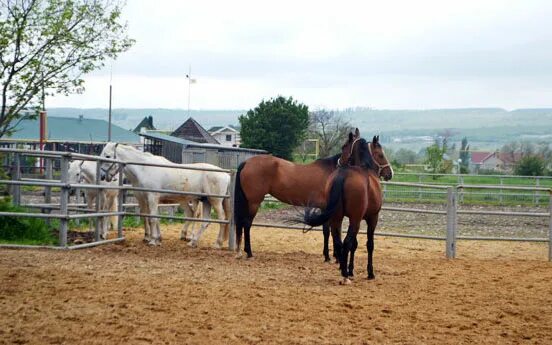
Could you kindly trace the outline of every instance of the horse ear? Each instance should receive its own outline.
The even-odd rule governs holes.
[[[356,128],[355,131],[354,137],[357,138],[361,137],[360,136],[360,133],[358,128]]]
[[[379,143],[379,135],[377,135],[376,138]]]
[[[354,133],[350,132],[349,133],[348,141],[351,142],[353,141],[354,137],[353,138],[353,134]]]
[[[379,139],[375,136],[374,135],[372,143],[375,145],[376,143],[377,145],[378,140]]]

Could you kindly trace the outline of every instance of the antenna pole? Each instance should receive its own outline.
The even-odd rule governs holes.
[[[108,142],[111,142],[112,136],[112,66],[111,64],[110,76],[109,95],[109,103],[108,120],[109,124],[108,129]]]
[[[187,76],[188,78],[188,113],[188,119],[190,116],[190,106],[191,88],[191,82],[192,78],[191,73],[191,65],[189,65],[189,72]]]

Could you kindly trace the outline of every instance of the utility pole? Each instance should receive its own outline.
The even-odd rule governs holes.
[[[109,102],[108,121],[109,125],[108,126],[108,142],[111,142],[112,136],[112,66],[111,64],[110,76],[109,95]]]
[[[190,108],[191,90],[191,84],[192,84],[196,83],[196,79],[193,79],[191,73],[191,65],[189,65],[189,72],[186,76],[186,77],[188,80],[188,117],[190,117]]]

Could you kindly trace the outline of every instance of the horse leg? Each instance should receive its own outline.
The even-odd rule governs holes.
[[[358,228],[358,226],[355,226],[353,221],[350,218],[350,223],[341,251],[340,264],[340,268],[343,279],[342,284],[346,285],[350,283],[349,274],[347,264],[349,253],[352,250]]]
[[[225,212],[223,208],[223,199],[217,198],[212,200],[212,204],[217,214],[217,219],[220,220],[225,220]],[[214,246],[217,249],[221,249],[225,238],[226,228],[227,230],[227,224],[225,224],[221,223],[220,225],[219,234],[218,234],[216,242]]]
[[[159,218],[150,217],[149,220],[151,234],[151,238],[148,244],[155,246],[160,245],[161,239],[159,224]],[[158,197],[154,196],[153,193],[148,193],[147,198],[147,202],[150,215],[155,216],[158,214],[158,201],[159,201]]]
[[[99,219],[100,223],[100,238],[105,240],[107,237],[108,230],[109,224],[109,217],[102,217]],[[106,191],[104,190],[99,193],[99,200],[101,200],[100,204],[101,206],[100,212],[102,212],[106,210],[106,202],[107,204],[106,195]]]
[[[88,209],[95,209],[95,201],[97,193],[93,193],[92,191],[89,191],[88,190],[86,200],[87,198],[87,205]],[[95,218],[89,218],[89,232],[93,232],[94,230],[94,224]]]
[[[202,222],[200,227],[198,231],[197,231],[188,245],[191,247],[197,247],[199,240],[207,226],[209,225],[209,222]],[[208,202],[203,202],[202,209],[203,207],[202,218],[207,219],[211,218],[210,217],[211,209],[211,204]]]
[[[341,234],[342,228],[342,222],[339,222],[334,225],[332,225],[332,232],[331,230],[333,245],[333,256],[335,259],[335,263],[338,264],[340,263],[340,256],[342,244]]]
[[[110,206],[109,210],[111,211],[109,212],[117,212],[118,210],[118,193],[110,193],[108,198],[108,202]],[[119,217],[117,216],[111,216],[110,218],[110,222],[113,230],[119,229],[118,228],[118,221]]]
[[[191,232],[193,237],[193,222],[188,221],[184,221],[183,227],[181,231],[180,239],[182,240],[189,241],[192,239],[191,238],[188,234],[188,229],[191,224],[192,224],[192,230]],[[187,217],[195,217],[195,215],[191,207],[187,201],[183,201],[180,205],[184,212],[186,218]]]
[[[375,215],[366,219],[367,225],[367,242],[368,260],[367,267],[368,275],[368,279],[371,280],[375,278],[373,267],[373,262],[374,240],[374,235],[378,220],[378,215]]]
[[[329,262],[331,260],[329,254],[329,242],[330,232],[330,228],[328,223],[324,223],[326,224],[323,224],[323,230],[324,242],[323,253],[325,260],[325,262]]]
[[[139,212],[145,214],[149,214],[148,202],[147,202],[145,194],[137,192],[135,192],[135,196],[137,200],[139,207]],[[151,239],[151,235],[150,218],[146,217],[142,217],[144,222],[144,237],[143,241],[147,243],[149,243]]]
[[[349,278],[355,277],[354,276],[354,258],[355,252],[358,246],[358,241],[355,235],[352,245],[350,253],[350,257],[348,269],[348,274]]]

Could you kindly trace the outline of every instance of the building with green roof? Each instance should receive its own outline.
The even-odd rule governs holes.
[[[46,129],[46,142],[92,143],[108,142],[108,121],[97,119],[87,119],[80,115],[78,118],[64,117],[48,117]],[[6,137],[0,138],[0,142],[27,142],[25,143],[37,142],[40,140],[39,133],[39,119],[32,120],[24,120],[17,126],[16,131],[11,137]],[[133,132],[112,124],[112,132],[111,141],[120,143],[131,144],[140,144],[140,138],[137,134]]]

